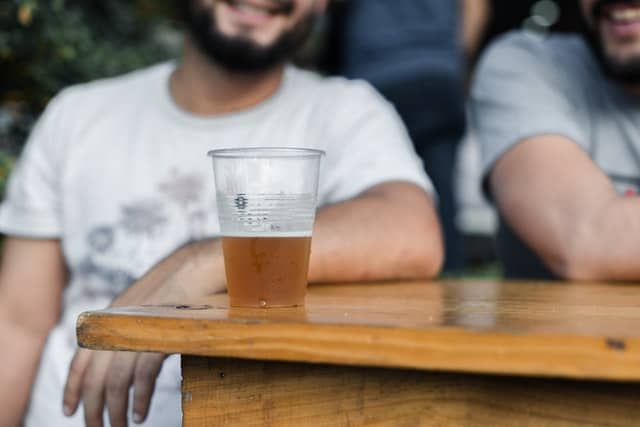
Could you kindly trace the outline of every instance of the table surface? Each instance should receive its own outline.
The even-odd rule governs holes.
[[[195,302],[182,302],[178,305],[125,307],[83,313],[78,319],[77,332],[80,345],[91,349],[159,352],[235,358],[452,371],[486,374],[522,375],[640,382],[640,286],[629,284],[601,284],[492,281],[433,281],[319,285],[310,286],[306,307],[282,309],[249,309],[229,308],[227,295],[214,295]]]

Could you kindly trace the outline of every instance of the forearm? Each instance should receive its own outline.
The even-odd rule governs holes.
[[[7,344],[0,346],[0,400],[3,404],[3,409],[0,413],[0,427],[14,427],[19,426],[25,413],[44,344],[46,339],[46,335],[31,333],[18,325],[12,324],[2,319],[0,323],[0,342]]]
[[[131,286],[111,304],[117,306],[142,303],[157,304],[183,302],[195,299],[201,296],[223,291],[225,287],[224,264],[222,254],[221,242],[216,239],[208,239],[186,245],[171,254],[153,267],[140,279]]]
[[[473,58],[481,41],[488,23],[491,6],[487,0],[463,0],[460,2],[462,19],[461,26],[461,35],[462,45],[468,58]]]
[[[435,276],[440,270],[443,254],[439,225],[431,201],[421,189],[413,185],[397,183],[380,186],[357,198],[321,209],[318,213],[313,235],[309,277],[310,282],[324,282],[424,278]],[[196,300],[201,296],[223,291],[226,287],[226,283],[221,241],[211,239],[190,244],[176,251],[159,263],[113,302],[114,306],[137,304],[166,304]]]
[[[310,282],[326,282],[426,278],[435,276],[440,270],[443,256],[442,243],[439,226],[432,203],[422,190],[410,184],[394,183],[375,188],[354,199],[319,210],[314,231],[309,276]]]

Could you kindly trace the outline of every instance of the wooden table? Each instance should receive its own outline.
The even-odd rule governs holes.
[[[311,286],[305,309],[229,309],[226,295],[213,296],[191,305],[118,308],[81,314],[77,329],[80,345],[92,349],[182,353],[183,426],[238,426],[371,425],[416,426],[420,425],[527,426],[640,426],[640,286],[626,285],[476,281],[443,281]]]

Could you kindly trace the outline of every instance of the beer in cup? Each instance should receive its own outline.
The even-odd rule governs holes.
[[[236,307],[282,307],[303,305],[306,292],[312,233],[315,216],[320,162],[323,151],[299,148],[244,148],[215,150],[208,152],[213,160],[216,191],[216,197],[230,305]]]

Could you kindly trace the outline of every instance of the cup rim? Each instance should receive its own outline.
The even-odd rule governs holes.
[[[327,154],[324,150],[294,147],[243,147],[241,148],[228,148],[216,149],[208,151],[207,155],[214,158],[296,158],[294,159],[322,157]]]

